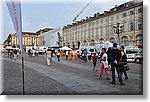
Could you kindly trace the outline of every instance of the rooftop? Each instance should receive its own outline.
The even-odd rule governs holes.
[[[104,12],[100,14],[99,12],[95,13],[92,17],[86,17],[85,19],[81,19],[80,21],[75,22],[71,24],[69,24],[66,26],[63,27],[66,28],[70,28],[70,27],[78,25],[86,22],[94,20],[100,18],[106,17],[106,16],[120,12],[123,12],[121,11],[125,10],[136,7],[136,6],[143,5],[143,1],[139,0],[134,0],[127,2],[118,6],[116,4],[115,7],[112,8],[108,11],[104,11]]]

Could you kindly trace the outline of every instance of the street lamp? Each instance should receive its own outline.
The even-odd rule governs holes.
[[[45,40],[41,41],[43,42],[43,46],[45,46],[46,41]]]
[[[114,26],[115,29],[114,34],[115,32],[118,36],[118,41],[117,42],[119,46],[120,44],[120,34],[123,27],[124,26],[120,26],[120,23],[117,23],[117,26]]]

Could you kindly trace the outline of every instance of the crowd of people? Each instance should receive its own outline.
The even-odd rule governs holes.
[[[102,47],[102,52],[91,52],[89,55],[89,52],[85,49],[81,51],[75,51],[77,52],[70,50],[66,50],[63,52],[65,56],[65,60],[72,60],[74,58],[76,60],[78,59],[83,60],[84,63],[87,63],[88,61],[92,61],[93,67],[92,71],[98,71],[98,67],[99,67],[99,75],[97,79],[100,80],[101,80],[103,76],[103,72],[104,70],[108,80],[111,80],[110,84],[116,84],[116,74],[115,76],[116,72],[119,80],[120,85],[125,85],[122,78],[122,74],[124,74],[125,79],[128,79],[127,71],[123,70],[123,66],[121,64],[122,62],[127,64],[127,60],[125,51],[124,50],[124,46],[120,46],[120,49],[117,48],[117,44],[115,43],[114,43],[112,48],[107,48],[109,49],[103,48]],[[49,49],[46,51],[47,61],[47,65],[51,66],[51,62],[54,55],[56,55],[58,62],[60,62],[60,58],[62,54],[60,49],[55,50]],[[9,58],[13,58],[15,61],[19,51],[15,49],[13,50],[8,50],[8,56]],[[33,57],[37,56],[38,58],[38,53],[37,51],[33,49],[29,49],[28,51],[28,55]],[[100,66],[98,66],[97,68],[97,62],[99,61],[101,63]],[[111,73],[111,78],[110,75],[110,71]]]
[[[6,56],[6,57],[16,60],[16,59],[20,52],[18,49],[8,49],[4,51],[4,52]]]
[[[128,76],[126,71],[122,70],[123,68],[123,66],[121,64],[122,62],[127,64],[126,53],[124,51],[124,46],[120,46],[120,49],[117,48],[117,44],[115,43],[114,43],[112,48],[108,48],[106,51],[106,48],[102,48],[102,52],[101,53],[99,52],[94,52],[90,53],[90,55],[89,56],[89,52],[85,49],[80,52],[81,51],[73,52],[75,51],[70,51],[68,50],[64,51],[65,55],[65,59],[68,60],[72,60],[74,56],[74,58],[75,60],[80,59],[84,61],[84,63],[87,63],[87,61],[92,61],[93,63],[93,68],[92,70],[98,71],[98,68],[96,67],[97,63],[98,60],[101,64],[101,66],[99,66],[100,70],[98,79],[101,80],[103,75],[103,71],[105,71],[106,76],[107,74],[107,79],[112,81],[109,83],[114,84],[116,84],[116,76],[115,74],[116,72],[119,80],[120,85],[125,85],[125,83],[124,83],[122,78],[122,74],[124,74],[126,80],[127,78],[128,80]],[[46,52],[47,58],[47,65],[50,65],[52,60],[53,55],[54,53],[57,57],[59,63],[60,60],[61,52],[58,48],[58,51],[54,52],[53,53],[50,49]],[[112,76],[110,78],[110,73],[109,73],[110,71]]]
[[[98,70],[96,66],[97,60],[100,60],[101,65],[100,68],[99,76],[98,78],[99,80],[102,79],[103,71],[104,69],[107,76],[107,79],[110,80],[112,81],[109,83],[114,84],[116,84],[115,73],[117,72],[120,85],[125,85],[125,83],[123,83],[122,74],[124,74],[126,80],[127,78],[128,80],[128,76],[126,70],[123,70],[123,66],[124,67],[121,63],[123,63],[127,64],[126,52],[125,54],[124,50],[124,46],[120,46],[120,49],[117,48],[117,44],[115,43],[114,43],[112,48],[108,48],[107,52],[106,49],[107,48],[102,48],[102,52],[100,53],[93,53],[92,59],[93,65],[93,70],[97,71]],[[85,64],[88,58],[87,55],[87,51],[88,50],[84,49],[83,54],[83,59],[85,62]],[[111,76],[110,78],[109,71],[110,69],[111,71],[112,78]]]

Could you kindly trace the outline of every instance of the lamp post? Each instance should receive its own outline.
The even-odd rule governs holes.
[[[115,29],[114,33],[116,33],[118,37],[117,44],[120,45],[120,34],[123,27],[124,26],[120,26],[120,23],[117,23],[117,26],[114,26]]]
[[[45,40],[41,41],[43,42],[43,46],[45,46],[46,41]]]

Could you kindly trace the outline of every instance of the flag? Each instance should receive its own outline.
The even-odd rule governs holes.
[[[10,15],[15,29],[19,44],[21,52],[22,53],[23,53],[22,38],[22,26],[21,11],[21,7],[20,0],[6,0],[6,2]]]

